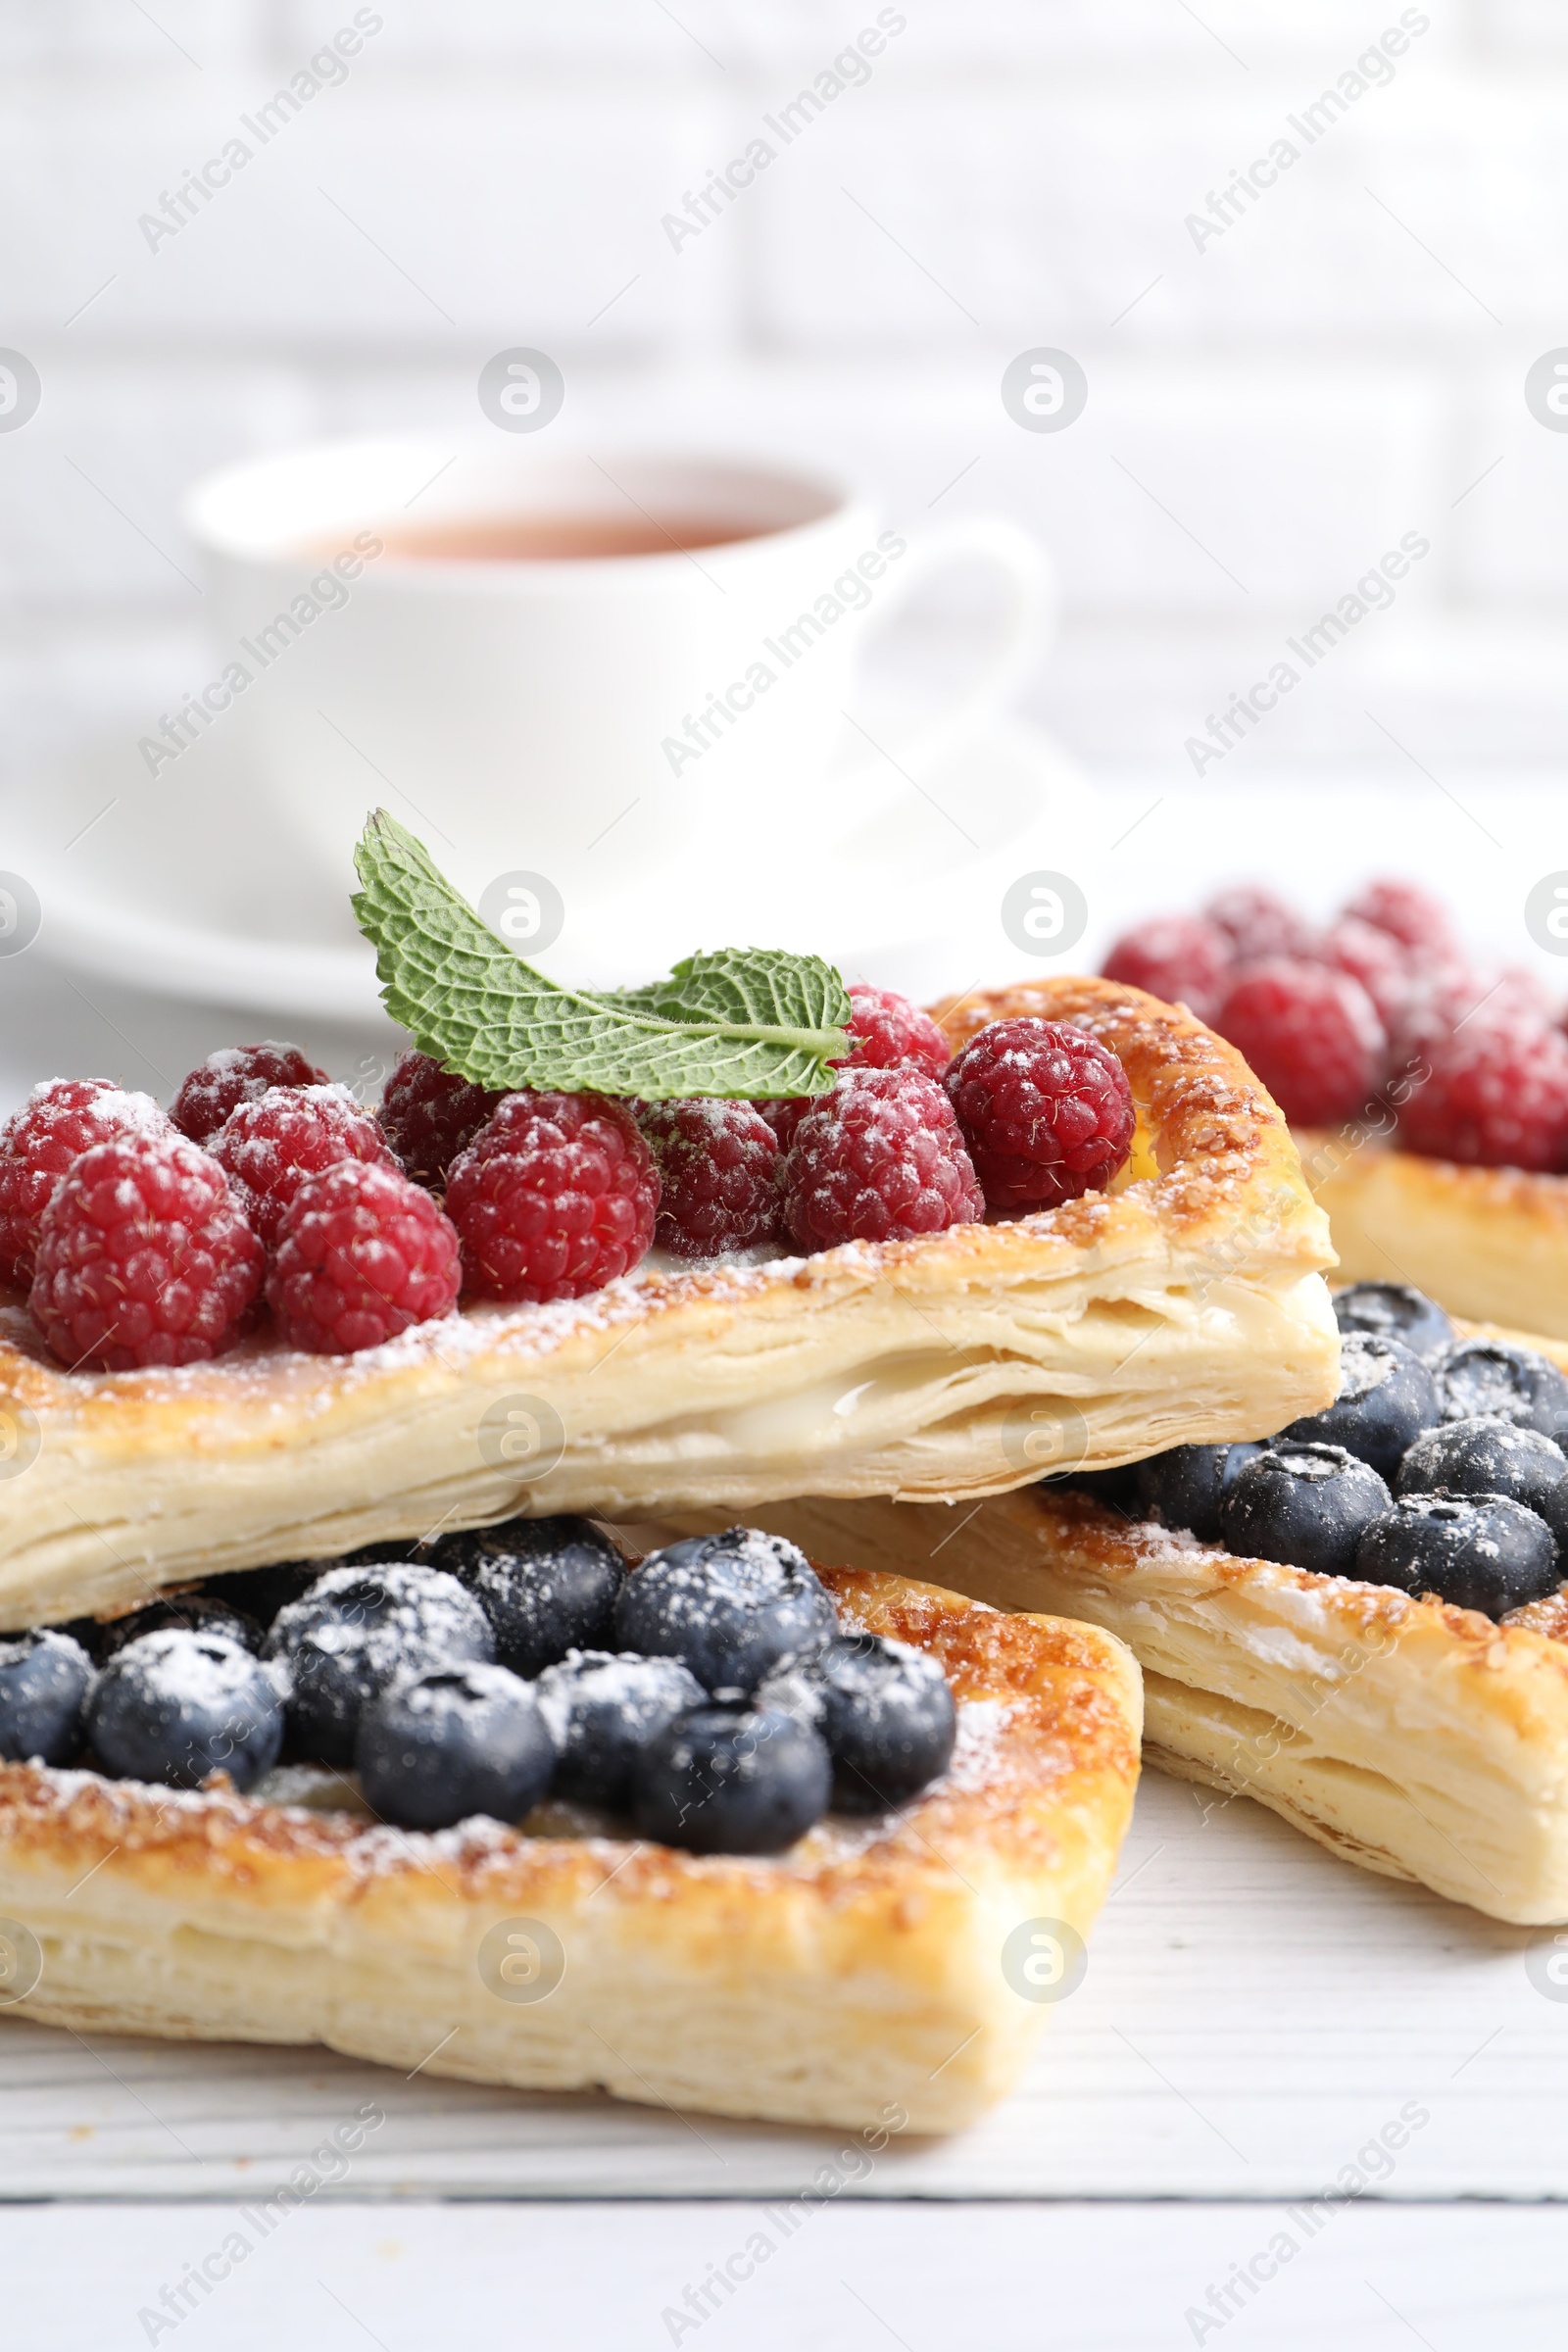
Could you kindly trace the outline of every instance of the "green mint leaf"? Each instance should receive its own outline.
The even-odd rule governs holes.
[[[362,889],[352,900],[357,919],[375,949],[386,1009],[423,1051],[463,1076],[487,1087],[597,1092],[654,1100],[687,1096],[778,1098],[825,1093],[849,1046],[850,1000],[838,972],[819,958],[760,950],[710,951],[685,959],[668,979],[644,989],[595,994],[562,987],[532,968],[492,933],[441,874],[421,843],[384,810],[370,815],[355,857]]]

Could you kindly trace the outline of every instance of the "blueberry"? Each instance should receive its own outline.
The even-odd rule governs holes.
[[[1340,1389],[1336,1401],[1316,1414],[1294,1421],[1281,1435],[1280,1443],[1316,1443],[1341,1446],[1366,1462],[1386,1481],[1392,1481],[1406,1450],[1422,1431],[1435,1425],[1441,1416],[1432,1371],[1411,1350],[1397,1342],[1352,1331],[1342,1340]]]
[[[201,1589],[201,1597],[227,1605],[266,1629],[270,1627],[281,1608],[301,1596],[327,1570],[352,1563],[348,1560],[316,1559],[285,1562],[230,1573],[208,1579]],[[377,1555],[383,1559],[390,1556],[391,1546]]]
[[[239,1643],[219,1636],[174,1627],[143,1636],[118,1652],[99,1678],[87,1707],[86,1730],[93,1755],[110,1776],[196,1788],[216,1770],[225,1770],[239,1788],[247,1788],[277,1761],[284,1735],[284,1709],[272,1675]]]
[[[1429,1364],[1454,1340],[1452,1321],[1442,1307],[1414,1287],[1362,1281],[1338,1292],[1332,1301],[1342,1333],[1358,1332],[1400,1343]]]
[[[887,1638],[862,1634],[838,1638],[808,1674],[820,1683],[823,1700],[820,1726],[835,1766],[834,1806],[845,1813],[880,1812],[909,1800],[947,1769],[954,1749],[956,1722],[953,1696],[939,1662],[932,1655]]]
[[[555,1788],[559,1795],[612,1810],[624,1810],[629,1800],[631,1776],[639,1753],[679,1715],[703,1704],[707,1695],[694,1676],[675,1658],[573,1650],[564,1660],[547,1668],[537,1683],[538,1700],[555,1740],[558,1756]]]
[[[421,1566],[393,1562],[380,1565],[343,1566],[322,1574],[303,1596],[280,1611],[266,1643],[265,1656],[278,1662],[288,1681],[290,1744],[294,1753],[328,1765],[347,1766],[352,1760],[359,1718],[364,1706],[398,1678],[443,1666],[491,1661],[494,1641],[483,1609],[454,1577]]]
[[[1534,1351],[1506,1343],[1475,1339],[1458,1342],[1443,1353],[1434,1366],[1442,1419],[1452,1423],[1490,1415],[1548,1435],[1568,1419],[1568,1382],[1554,1364]]]
[[[1552,1533],[1557,1548],[1559,1576],[1568,1575],[1568,1475],[1531,1506],[1542,1517]],[[1558,1439],[1559,1450],[1563,1450],[1562,1439]]]
[[[1063,1489],[1084,1494],[1107,1509],[1124,1518],[1135,1517],[1137,1501],[1136,1471],[1139,1465],[1125,1464],[1102,1470],[1049,1474],[1038,1482],[1045,1489]]]
[[[226,1638],[255,1652],[261,1649],[264,1637],[262,1625],[221,1598],[196,1593],[181,1596],[160,1598],[127,1615],[100,1626],[96,1653],[100,1663],[106,1663],[128,1643],[147,1634],[174,1628]]]
[[[531,1687],[506,1668],[484,1662],[443,1666],[401,1680],[369,1700],[360,1718],[354,1756],[366,1800],[382,1819],[400,1827],[436,1831],[480,1814],[515,1824],[548,1792],[555,1766],[555,1749],[543,1713]]]
[[[1137,1465],[1138,1497],[1143,1512],[1168,1527],[1186,1530],[1203,1542],[1218,1543],[1222,1539],[1221,1510],[1224,1495],[1245,1464],[1269,1447],[1272,1440],[1222,1445],[1191,1445],[1173,1447]]]
[[[747,1693],[787,1657],[817,1657],[838,1633],[832,1600],[803,1553],[784,1539],[737,1526],[720,1535],[688,1539],[651,1555],[626,1579],[614,1607],[613,1638],[616,1648],[680,1658],[709,1691],[731,1689]]]
[[[1225,1544],[1234,1554],[1262,1558],[1332,1576],[1352,1574],[1357,1544],[1366,1526],[1389,1511],[1391,1500],[1385,1482],[1365,1463],[1344,1448],[1321,1444],[1292,1444],[1263,1450],[1241,1469],[1223,1501],[1222,1514]]]
[[[518,1518],[498,1527],[464,1532],[441,1540],[430,1551],[431,1564],[455,1575],[472,1592],[492,1625],[497,1659],[519,1674],[533,1677],[574,1648],[603,1648],[611,1638],[613,1607],[626,1568],[616,1546],[582,1517],[550,1517],[537,1519]]]
[[[780,1853],[787,1849],[826,1812],[832,1788],[832,1763],[821,1734],[780,1710],[707,1704],[676,1718],[640,1755],[632,1786],[632,1813],[640,1836],[701,1853]]]
[[[0,1760],[26,1761],[34,1758],[55,1765],[71,1762],[80,1746],[82,1707],[92,1681],[91,1661],[81,1643],[60,1631],[49,1630],[0,1637]]]
[[[1356,1575],[1366,1581],[1394,1586],[1409,1593],[1436,1592],[1446,1601],[1494,1617],[1556,1590],[1558,1579],[1556,1543],[1551,1530],[1535,1511],[1503,1495],[1452,1495],[1422,1493],[1401,1495],[1389,1514],[1366,1530],[1357,1551]]]
[[[1489,1416],[1451,1422],[1424,1434],[1406,1452],[1396,1484],[1399,1494],[1439,1492],[1466,1494],[1499,1494],[1521,1502],[1546,1518],[1552,1494],[1568,1474],[1568,1458],[1547,1437]]]
[[[1157,1519],[1165,1526],[1188,1530],[1201,1541],[1214,1542],[1219,1539],[1222,1473],[1229,1448],[1223,1446],[1194,1444],[1175,1446],[1137,1465],[1137,1494],[1144,1515]]]

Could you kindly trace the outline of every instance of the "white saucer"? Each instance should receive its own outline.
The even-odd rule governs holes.
[[[1017,719],[993,722],[867,823],[835,839],[796,837],[788,810],[776,810],[761,850],[749,856],[728,832],[620,899],[599,901],[574,923],[568,889],[566,926],[540,965],[562,980],[608,985],[652,977],[695,948],[741,942],[817,951],[846,971],[927,997],[1028,967],[1002,928],[1001,898],[1019,874],[1040,868],[1082,873],[1101,848],[1093,788],[1051,737]],[[215,734],[152,783],[124,739],[84,753],[50,775],[8,830],[8,860],[35,886],[44,911],[35,954],[58,967],[177,998],[290,1018],[360,1022],[380,1016],[372,952],[354,927],[346,871],[340,894],[309,872]],[[369,775],[366,802],[382,796],[441,858],[441,840]]]

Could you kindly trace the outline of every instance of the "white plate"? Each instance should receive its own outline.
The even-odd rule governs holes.
[[[761,844],[751,853],[724,828],[683,864],[573,920],[570,889],[561,941],[537,960],[559,979],[605,985],[652,977],[695,948],[740,942],[821,952],[847,971],[928,996],[1018,968],[1022,959],[1001,931],[1000,901],[1010,881],[1036,866],[1081,872],[1101,847],[1092,787],[1050,737],[1013,719],[978,734],[872,821],[836,839],[809,838],[779,808]],[[59,967],[180,999],[305,1018],[362,1021],[379,1012],[372,955],[353,924],[346,871],[340,895],[317,878],[269,817],[224,745],[208,737],[154,784],[123,741],[76,756],[10,813],[6,862],[33,882],[43,908],[36,953]],[[367,804],[381,797],[442,857],[438,834],[368,773]]]

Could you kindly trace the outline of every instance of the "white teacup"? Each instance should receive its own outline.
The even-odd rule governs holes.
[[[581,905],[622,894],[677,858],[699,828],[725,827],[740,851],[782,823],[845,827],[874,812],[1012,695],[1040,654],[1054,611],[1051,572],[1035,542],[1005,521],[961,522],[909,545],[842,483],[788,468],[689,456],[540,451],[531,443],[406,438],[345,440],[249,460],[207,478],[189,494],[185,519],[207,562],[214,616],[239,675],[228,676],[254,788],[324,869],[342,880],[368,807],[381,802],[421,835],[452,878],[475,896],[513,868],[543,876]],[[854,686],[861,646],[938,567],[979,559],[1000,571],[1008,594],[991,644],[963,690],[914,720],[855,725]],[[543,947],[542,915],[508,927]]]

